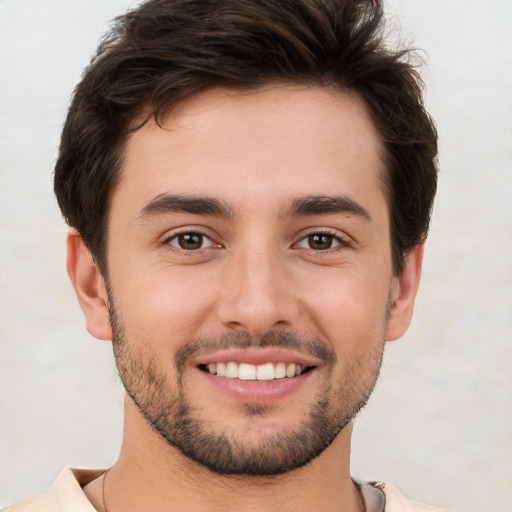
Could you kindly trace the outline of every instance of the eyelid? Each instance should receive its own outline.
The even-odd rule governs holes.
[[[327,235],[333,237],[338,243],[329,249],[321,250],[317,250],[306,247],[300,247],[298,248],[321,253],[329,253],[330,251],[334,251],[345,248],[349,248],[353,246],[353,240],[346,234],[332,228],[314,227],[316,228],[310,228],[300,234],[300,238],[292,245],[297,246],[301,242],[305,241],[309,237],[313,235]]]
[[[214,237],[207,232],[212,231],[202,227],[193,225],[191,226],[185,226],[168,231],[162,238],[161,245],[169,247],[182,253],[192,254],[215,247],[222,247],[222,244],[215,241]],[[188,250],[172,245],[171,246],[171,241],[182,235],[186,234],[196,234],[200,235],[211,242],[208,246],[195,250]]]
[[[173,247],[178,250],[181,250],[187,252],[195,252],[206,249],[210,247],[214,246],[214,242],[207,236],[201,233],[193,232],[185,232],[176,234],[168,239],[167,244]],[[202,246],[197,249],[184,249],[177,244],[175,246],[174,242],[177,242],[180,236],[187,235],[193,235],[191,234],[198,235],[201,237]],[[207,245],[204,244],[207,243]]]

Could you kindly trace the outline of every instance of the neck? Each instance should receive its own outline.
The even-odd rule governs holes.
[[[283,475],[268,477],[256,477],[219,475],[186,458],[177,450],[169,445],[147,425],[143,418],[132,417],[126,422],[123,443],[119,459],[109,471],[105,481],[97,482],[95,496],[91,500],[98,510],[103,510],[103,498],[108,512],[171,511],[204,512],[227,512],[243,510],[247,512],[296,512],[318,510],[341,512],[357,512],[361,511],[358,491],[351,478],[349,469],[351,425],[347,426],[321,455],[304,467]],[[128,410],[127,415],[139,413]],[[141,437],[141,427],[146,434]]]

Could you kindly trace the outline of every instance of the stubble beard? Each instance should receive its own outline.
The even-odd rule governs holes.
[[[289,472],[304,466],[320,455],[366,404],[377,381],[383,357],[384,341],[375,344],[371,352],[347,364],[341,379],[335,380],[337,355],[322,340],[303,340],[293,334],[273,331],[267,335],[255,338],[244,334],[234,333],[218,339],[193,340],[175,354],[176,375],[173,387],[165,370],[159,363],[157,354],[148,353],[150,343],[134,344],[126,337],[109,292],[109,312],[113,335],[113,347],[117,368],[126,391],[149,424],[168,444],[178,449],[184,456],[220,475],[271,476]],[[257,442],[249,443],[246,436],[240,435],[227,424],[223,432],[216,432],[208,428],[208,422],[202,419],[197,409],[193,405],[183,381],[183,372],[191,358],[201,350],[232,347],[241,348],[266,346],[285,348],[298,348],[323,360],[326,374],[325,382],[307,416],[297,428],[262,433]],[[247,416],[262,417],[269,411],[265,405],[244,404]]]

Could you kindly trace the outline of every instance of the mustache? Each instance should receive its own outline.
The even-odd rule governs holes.
[[[260,336],[253,336],[249,334],[240,332],[231,332],[219,337],[213,338],[200,338],[195,340],[179,349],[175,356],[175,364],[178,371],[182,371],[190,360],[200,354],[229,349],[270,348],[268,347],[292,350],[313,356],[321,361],[328,366],[332,366],[337,362],[337,357],[333,349],[327,345],[324,341],[318,338],[311,339],[291,332],[272,331]]]

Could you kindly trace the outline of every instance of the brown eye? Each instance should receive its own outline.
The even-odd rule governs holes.
[[[211,246],[211,241],[207,237],[200,233],[191,232],[187,233],[182,233],[175,236],[169,241],[170,245],[177,248],[187,251],[193,251],[198,250],[204,248],[205,243],[208,242]]]
[[[332,235],[324,234],[312,234],[307,237],[308,247],[314,250],[325,250],[329,249],[333,246],[334,238]]]
[[[317,232],[319,233],[312,233],[299,241],[297,245],[300,248],[304,249],[308,249],[316,251],[326,251],[337,247],[342,245],[346,245],[341,238],[329,233]]]

